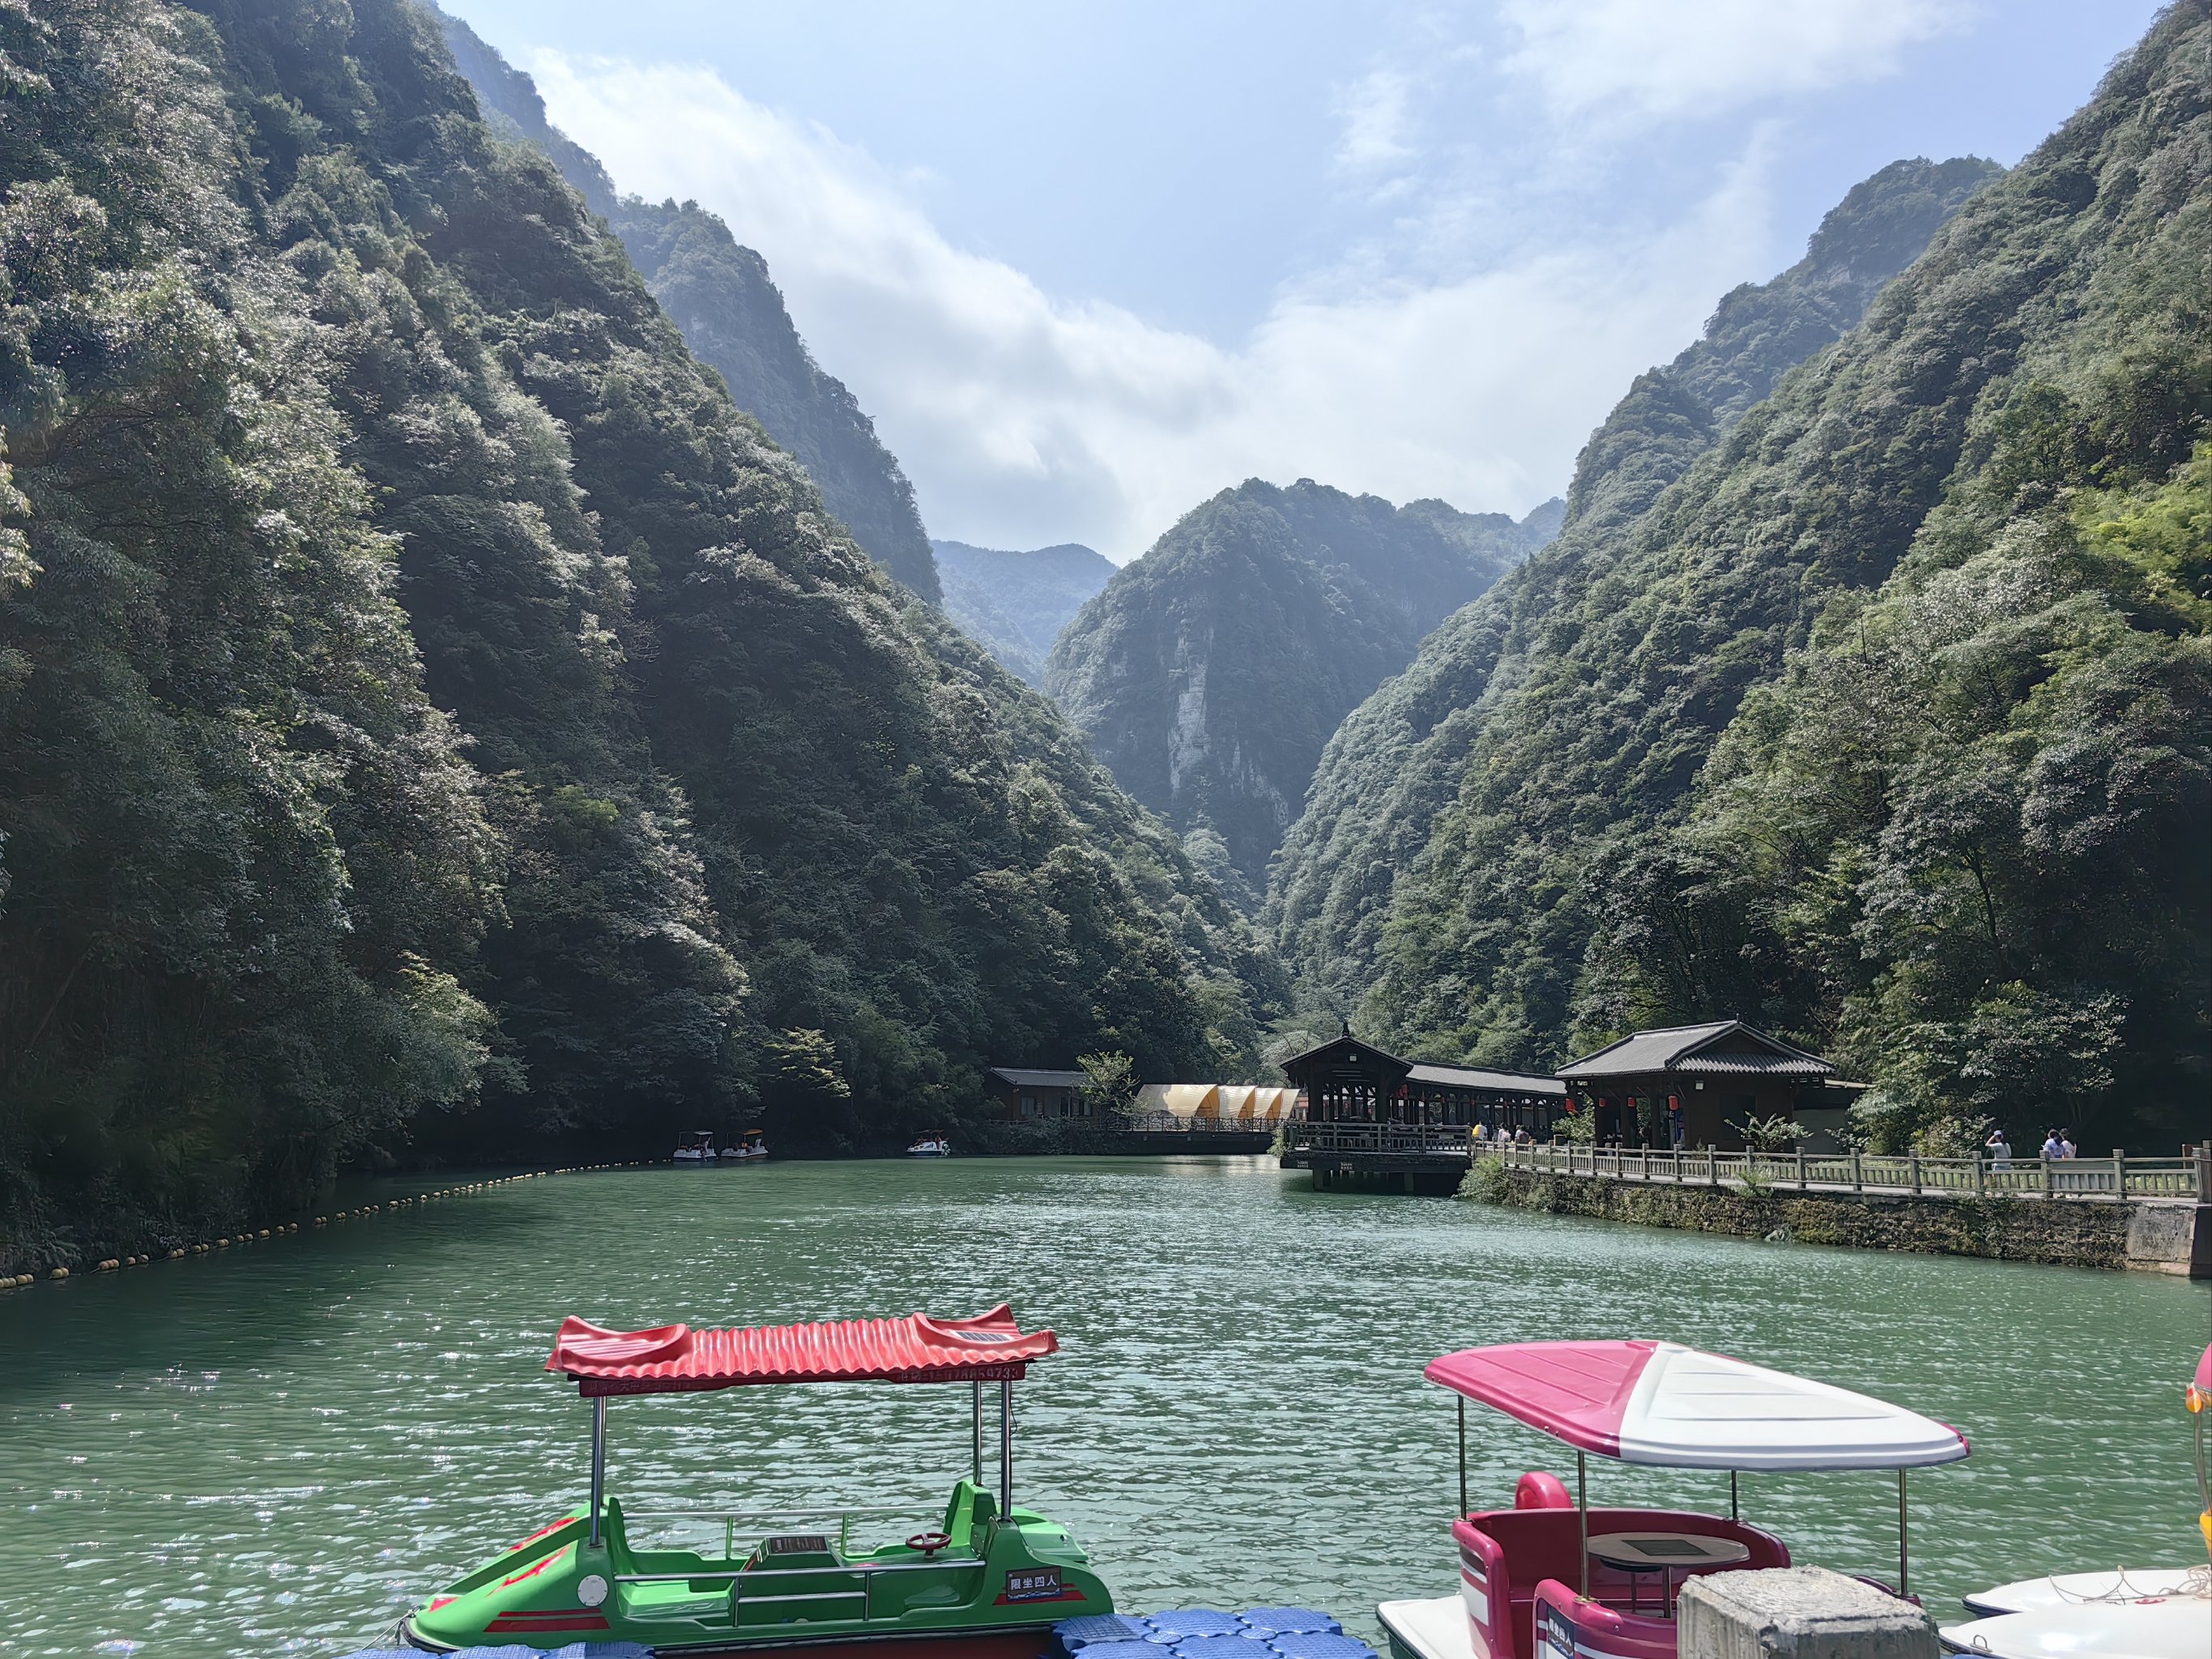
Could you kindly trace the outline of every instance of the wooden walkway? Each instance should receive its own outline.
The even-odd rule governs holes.
[[[2014,1158],[2001,1165],[1980,1155],[1959,1159],[1858,1153],[1664,1152],[1565,1145],[1474,1146],[1474,1156],[1499,1156],[1509,1168],[1551,1176],[1605,1179],[1656,1185],[1758,1186],[1797,1192],[1908,1196],[1958,1200],[2002,1196],[2081,1200],[2203,1202],[2212,1188],[2212,1149],[2200,1149],[2182,1158],[2112,1157],[2055,1160]]]

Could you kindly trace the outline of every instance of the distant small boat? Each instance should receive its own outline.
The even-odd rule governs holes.
[[[716,1155],[713,1134],[705,1131],[695,1131],[690,1138],[679,1144],[673,1155],[674,1161],[683,1163],[702,1163],[714,1160]]]
[[[758,1129],[744,1131],[740,1139],[722,1149],[720,1158],[725,1161],[757,1161],[766,1159],[769,1156],[763,1132]]]
[[[914,1142],[907,1148],[906,1156],[917,1158],[943,1158],[951,1156],[952,1150],[949,1139],[940,1134],[923,1136]]]

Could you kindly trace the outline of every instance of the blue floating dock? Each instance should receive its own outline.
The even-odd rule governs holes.
[[[1142,1615],[1096,1615],[1066,1620],[1054,1627],[1056,1659],[1379,1659],[1373,1648],[1343,1634],[1340,1621],[1323,1611],[1296,1607],[1265,1607],[1233,1613],[1206,1608],[1169,1610]]]
[[[1358,1639],[1342,1635],[1340,1622],[1326,1613],[1302,1607],[1271,1607],[1232,1613],[1208,1608],[1167,1610],[1146,1615],[1091,1615],[1063,1621],[1054,1627],[1054,1648],[1048,1659],[1379,1659],[1374,1650]],[[652,1649],[635,1643],[574,1644],[549,1651],[519,1644],[463,1649],[450,1659],[653,1659]],[[351,1653],[345,1659],[422,1659],[413,1649],[372,1649]]]

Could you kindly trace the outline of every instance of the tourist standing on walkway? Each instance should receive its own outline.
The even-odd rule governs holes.
[[[2060,1131],[2061,1157],[2066,1159],[2073,1159],[2078,1157],[2078,1150],[2071,1137],[2070,1127]]]
[[[1991,1159],[1993,1169],[1998,1171],[2008,1170],[2011,1163],[2012,1151],[2001,1125],[1992,1130],[1984,1146]]]
[[[2048,1133],[2040,1152],[2041,1158],[2046,1162],[2063,1160],[2066,1154],[2058,1128],[2053,1127]]]

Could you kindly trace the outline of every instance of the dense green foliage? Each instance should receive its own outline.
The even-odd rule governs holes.
[[[607,221],[695,357],[720,374],[734,400],[804,465],[830,508],[872,556],[921,597],[939,599],[939,575],[908,482],[844,384],[819,368],[799,336],[759,253],[738,243],[723,220],[691,202],[653,204],[618,194],[600,163],[550,124],[532,77],[514,69],[463,21],[441,13],[440,18],[457,65],[474,87],[485,115],[501,136],[520,137],[543,149],[593,211]]]
[[[1029,684],[1042,690],[1046,661],[1059,635],[1081,608],[1113,576],[1115,566],[1097,551],[1078,544],[1066,544],[1026,551],[994,550],[941,539],[932,542],[942,584],[945,613],[970,636],[986,645],[1000,663]]]
[[[1795,371],[1639,516],[1606,535],[1565,534],[1490,626],[1506,642],[1463,718],[1452,792],[1399,850],[1367,1012],[1379,1031],[1415,1048],[1537,1064],[1634,1025],[1736,1013],[1827,1049],[1876,1085],[1860,1127],[1888,1146],[1990,1112],[2022,1134],[2069,1121],[2085,1144],[2151,1150],[2200,1127],[2206,1092],[2212,709],[2203,630],[2204,419],[2211,413],[2212,23],[2203,2],[2172,7],[2084,110],[2009,174],[1983,188],[1843,341]]]
[[[1151,1074],[1252,1066],[1273,993],[1268,963],[1164,828],[1119,793],[1048,706],[875,568],[823,508],[812,483],[691,356],[617,244],[538,149],[493,138],[428,14],[404,1],[42,1],[0,6],[5,109],[0,415],[9,461],[0,556],[0,1259],[106,1252],[296,1201],[343,1161],[430,1139],[505,1150],[611,1135],[657,1149],[675,1128],[763,1117],[788,1146],[851,1146],[975,1111],[981,1067],[1121,1048]]]
[[[1803,259],[1765,285],[1740,287],[1723,298],[1701,337],[1667,365],[1641,374],[1583,448],[1569,494],[1567,520],[1558,540],[1444,623],[1407,669],[1351,714],[1331,740],[1316,771],[1307,809],[1288,835],[1268,902],[1279,945],[1310,998],[1349,1013],[1380,974],[1383,930],[1397,877],[1427,846],[1437,814],[1458,795],[1471,750],[1491,714],[1539,654],[1568,641],[1546,630],[1556,611],[1575,605],[1587,570],[1605,561],[1653,503],[1796,365],[1854,327],[1875,295],[1916,257],[1962,200],[1996,170],[1979,161],[1895,162],[1856,186],[1823,221]],[[1491,1039],[1484,1054],[1498,1062],[1533,1063],[1553,1050],[1530,1048],[1519,1024]]]
[[[1517,524],[1503,514],[1465,514],[1434,500],[1399,507],[1301,480],[1287,489],[1253,479],[1199,506],[1172,527],[1143,557],[1123,568],[1062,632],[1048,665],[1047,686],[1126,790],[1182,830],[1218,842],[1228,867],[1255,890],[1264,884],[1268,861],[1298,811],[1324,745],[1346,714],[1412,658],[1423,636],[1554,533],[1560,504],[1549,502]]]

